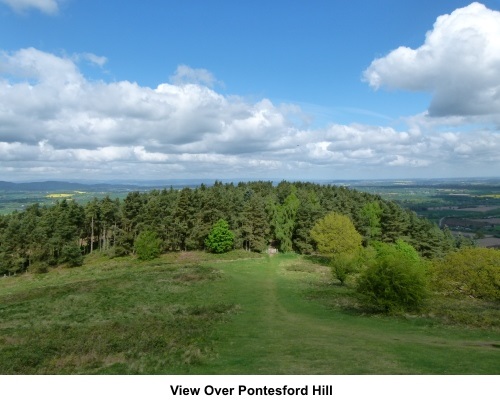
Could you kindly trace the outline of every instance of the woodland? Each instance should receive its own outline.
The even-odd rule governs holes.
[[[223,219],[233,236],[230,248],[261,252],[273,248],[282,253],[293,252],[307,255],[317,251],[317,243],[310,234],[317,221],[332,211],[348,217],[361,237],[364,247],[376,241],[390,243],[402,240],[408,243],[424,258],[438,258],[461,246],[471,244],[466,238],[456,239],[447,231],[392,202],[384,200],[378,196],[339,186],[283,181],[275,186],[270,182],[241,182],[237,184],[217,182],[212,186],[203,185],[193,188],[153,190],[143,193],[136,191],[129,193],[123,201],[107,197],[100,199],[95,198],[84,205],[63,199],[50,206],[32,204],[24,210],[0,216],[0,275],[11,275],[24,272],[43,272],[56,265],[79,266],[83,261],[83,257],[95,251],[105,252],[112,257],[135,254],[138,239],[141,233],[148,232],[157,238],[157,252],[207,250],[206,240],[216,223]]]

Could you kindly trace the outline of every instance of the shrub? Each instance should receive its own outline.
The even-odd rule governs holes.
[[[500,251],[484,248],[472,248],[468,247],[455,252],[449,253],[443,260],[435,260],[432,264],[433,285],[435,289],[449,295],[462,296],[468,296],[496,301],[500,301]]]
[[[138,236],[134,244],[137,256],[141,260],[151,260],[160,256],[161,252],[161,248],[162,242],[158,237],[156,233],[152,231],[142,231]]]
[[[356,256],[344,254],[338,254],[333,257],[330,264],[332,271],[332,275],[340,281],[341,285],[344,285],[348,275],[352,274],[357,272],[360,265],[360,257]]]
[[[36,274],[40,274],[47,273],[49,269],[49,266],[47,262],[43,261],[35,261],[37,262],[33,262],[28,268],[28,272],[29,271]]]
[[[75,244],[68,244],[63,246],[61,253],[60,260],[61,263],[66,263],[70,267],[77,267],[82,265],[84,260],[82,254],[80,247]]]
[[[418,309],[422,304],[427,294],[427,277],[424,264],[421,260],[410,254],[405,250],[401,250],[395,245],[382,244],[377,247],[378,253],[376,258],[359,278],[357,290],[363,295],[367,303],[377,310],[385,312],[395,312]]]

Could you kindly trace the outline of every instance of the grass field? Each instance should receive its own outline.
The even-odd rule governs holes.
[[[499,307],[476,307],[477,311],[493,319],[489,326],[484,321],[480,327],[462,326],[459,321],[447,324],[441,319],[413,315],[386,317],[365,313],[356,303],[353,290],[333,283],[327,269],[302,257],[294,255],[266,256],[236,251],[218,256],[201,253],[169,254],[145,264],[130,258],[112,260],[96,255],[88,257],[84,266],[76,269],[57,269],[42,275],[26,275],[0,279],[0,374],[482,374],[500,374],[500,346]]]

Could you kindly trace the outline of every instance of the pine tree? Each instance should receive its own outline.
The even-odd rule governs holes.
[[[378,202],[372,202],[364,205],[360,212],[361,226],[363,238],[366,247],[372,240],[378,240],[382,232],[381,227],[381,216],[383,211]]]
[[[295,193],[295,189],[292,189],[292,191],[286,198],[282,204],[275,205],[274,216],[274,230],[276,239],[279,241],[280,251],[283,252],[291,252],[293,249],[292,239],[295,226],[295,222],[300,202]]]
[[[268,243],[269,227],[264,202],[260,196],[256,194],[252,194],[248,201],[244,204],[240,228],[240,232],[243,243],[243,248],[246,250],[258,251],[260,252],[265,250]]]
[[[410,220],[406,212],[394,202],[387,202],[382,206],[381,223],[381,238],[383,242],[389,243],[393,243],[397,240],[407,235],[410,224]]]
[[[305,190],[298,193],[300,204],[298,208],[295,223],[295,227],[293,237],[293,243],[294,249],[301,253],[308,254],[312,253],[314,249],[314,242],[310,234],[310,232],[314,225],[324,214],[324,212],[315,191],[313,190],[307,191]]]

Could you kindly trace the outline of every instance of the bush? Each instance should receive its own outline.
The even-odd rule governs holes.
[[[382,312],[396,312],[419,309],[427,295],[427,277],[424,264],[418,257],[408,253],[405,249],[401,250],[395,245],[378,245],[378,253],[376,258],[359,278],[357,290],[363,295],[367,303]]]
[[[345,254],[340,254],[333,257],[330,264],[332,271],[332,275],[340,281],[341,285],[344,285],[348,275],[355,273],[358,271],[360,264],[360,260],[358,256],[349,255]]]
[[[37,262],[33,262],[28,268],[28,272],[29,271],[36,274],[40,274],[47,273],[49,269],[49,266],[47,262],[43,261],[35,261]]]
[[[137,256],[141,260],[151,260],[160,256],[161,252],[161,248],[162,242],[158,237],[156,233],[152,231],[142,231],[138,236],[134,244]]]
[[[450,253],[442,260],[436,260],[432,263],[433,285],[436,290],[443,292],[448,295],[461,296],[466,296],[491,300],[496,301],[500,301],[500,251],[484,248],[469,248]]]
[[[229,229],[228,223],[224,220],[220,219],[213,227],[211,231],[205,241],[205,245],[208,250],[213,253],[224,253],[229,251],[233,247],[234,239],[234,235]]]
[[[75,244],[68,244],[63,246],[60,259],[60,263],[66,263],[70,267],[77,267],[82,265],[84,260],[80,247]]]

